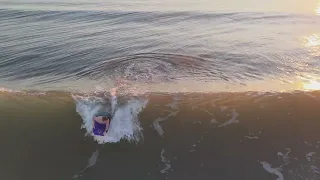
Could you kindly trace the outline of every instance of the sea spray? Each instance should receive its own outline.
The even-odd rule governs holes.
[[[111,121],[109,130],[105,136],[97,136],[93,135],[92,130],[92,117],[99,111],[105,110],[110,111],[112,106],[117,103],[112,101],[116,101],[116,98],[112,98],[110,103],[110,101],[101,97],[89,96],[82,96],[78,95],[73,97],[76,103],[76,109],[77,113],[82,117],[83,123],[82,128],[85,128],[87,132],[86,135],[93,136],[96,141],[101,144],[113,142],[113,143],[118,142],[122,139],[138,142],[143,136],[142,132],[142,128],[138,119],[138,115],[146,105],[148,101],[143,98],[132,98],[121,104],[116,106],[115,109],[114,115]]]

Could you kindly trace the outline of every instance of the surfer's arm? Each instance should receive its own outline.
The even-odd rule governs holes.
[[[112,117],[114,115],[117,103],[116,90],[116,88],[112,88],[110,92],[112,97],[111,98],[111,109]]]
[[[112,117],[114,115],[117,103],[117,97],[116,96],[112,96],[111,103],[112,113]]]

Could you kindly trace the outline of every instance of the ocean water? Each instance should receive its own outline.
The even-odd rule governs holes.
[[[17,2],[0,1],[0,113],[1,149],[0,178],[9,180],[22,179],[78,179],[82,180],[105,179],[172,179],[267,180],[271,179],[284,180],[320,180],[320,111],[320,15],[263,11],[216,11],[184,9],[178,10],[172,6],[165,8],[164,2],[151,1],[121,2],[53,1],[39,2],[35,1]],[[117,108],[106,137],[93,137],[91,119],[98,110],[109,111],[113,105]],[[117,87],[117,102],[110,97],[109,89]],[[197,3],[186,1],[185,7],[192,7]]]

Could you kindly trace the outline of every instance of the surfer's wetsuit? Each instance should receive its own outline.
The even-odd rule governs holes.
[[[108,121],[110,122],[108,124],[96,121],[97,120],[92,120],[94,121],[93,128],[93,132],[96,136],[97,135],[103,136],[105,131],[106,132],[107,132],[110,125],[111,119],[111,115],[107,112],[101,112],[97,114],[96,113],[95,117],[102,117],[102,120],[103,122]],[[105,120],[104,119],[105,117]]]
[[[104,132],[106,132],[107,125],[105,124],[101,124],[96,121],[94,121],[94,125],[93,132],[96,136],[97,135],[103,136],[104,134]],[[109,122],[110,124],[110,119]]]
[[[97,114],[96,113],[95,117],[101,116],[103,117],[107,117],[109,121],[108,126],[107,124],[103,124],[98,122],[94,120],[93,120],[94,122],[93,127],[93,131],[94,135],[104,136],[105,135],[104,133],[108,131],[111,121],[112,117],[111,117],[112,115],[107,112],[101,112]],[[113,96],[112,99],[111,103],[112,113],[114,114],[116,103],[117,105],[117,100],[116,96]]]

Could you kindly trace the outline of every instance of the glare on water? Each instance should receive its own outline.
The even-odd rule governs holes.
[[[315,10],[316,15],[320,15],[320,1],[319,1]]]
[[[320,90],[320,82],[318,81],[313,80],[311,81],[307,82],[309,83],[304,83],[303,85],[304,89],[309,90]]]

